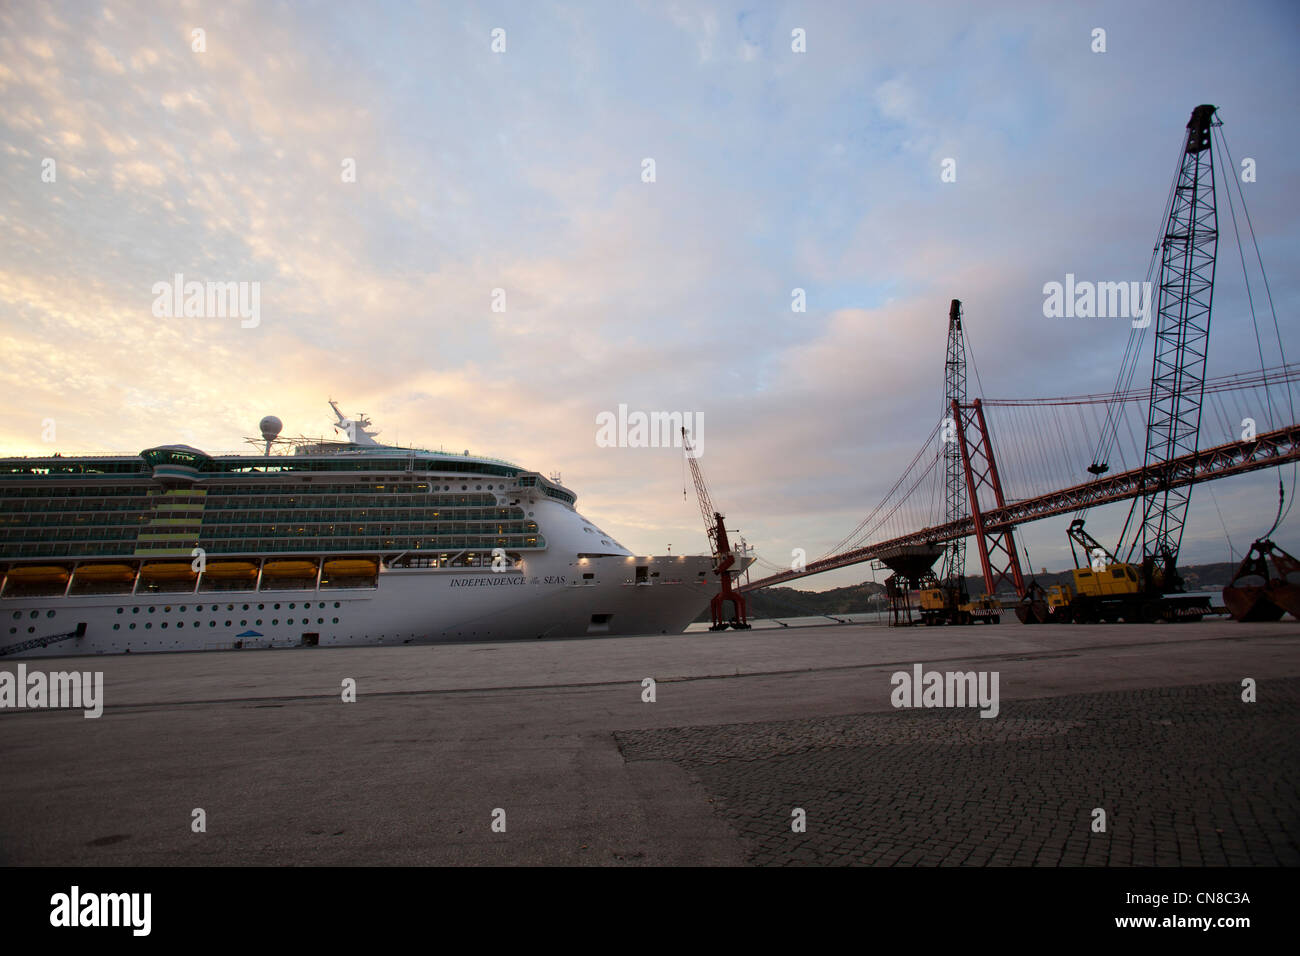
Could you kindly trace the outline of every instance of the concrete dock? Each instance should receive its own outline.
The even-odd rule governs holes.
[[[652,637],[371,649],[308,649],[27,660],[28,671],[103,671],[103,717],[88,720],[78,711],[0,709],[0,863],[9,865],[558,864],[584,865],[923,864],[1109,865],[1300,864],[1300,624],[1198,624],[922,627],[832,626]],[[997,672],[1000,713],[985,720],[972,708],[894,708],[890,677],[919,663],[927,670]],[[1256,703],[1241,701],[1244,678],[1256,681]],[[1098,807],[1106,811],[1106,830],[1093,831]],[[644,678],[654,678],[654,702],[645,702]],[[356,702],[343,700],[348,679],[355,681]],[[201,808],[207,830],[191,826]],[[791,828],[802,809],[806,828]]]

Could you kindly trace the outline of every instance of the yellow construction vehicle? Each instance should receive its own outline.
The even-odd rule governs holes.
[[[1067,531],[1076,565],[1073,573],[1075,594],[1069,603],[1072,619],[1080,623],[1123,621],[1127,623],[1153,623],[1158,620],[1199,620],[1211,611],[1208,601],[1203,597],[1184,595],[1175,570],[1172,580],[1166,581],[1161,565],[1149,558],[1140,565],[1121,562],[1085,530],[1083,519],[1075,519]]]
[[[1071,606],[1074,599],[1075,593],[1069,585],[1052,585],[1047,589],[1045,600],[1049,620],[1060,622],[1068,622],[1072,619]]]
[[[1073,603],[1076,592],[1068,585],[1053,584],[1045,588],[1034,578],[1027,585],[1025,595],[1014,609],[1017,617],[1023,624],[1052,623],[1069,623],[1073,618]]]
[[[971,600],[963,584],[941,584],[935,578],[931,577],[923,581],[919,593],[920,610],[923,622],[927,625],[968,624],[977,621],[995,624],[999,623],[1002,607],[999,601],[991,595],[983,594],[977,599]]]
[[[968,598],[963,585],[941,584],[932,574],[920,582],[919,594],[919,607],[922,620],[926,626],[931,626],[961,623],[959,605]]]
[[[1002,606],[996,597],[985,593],[978,598],[959,605],[959,613],[963,619],[962,623],[970,623],[976,621],[993,624],[999,624],[1002,610]]]

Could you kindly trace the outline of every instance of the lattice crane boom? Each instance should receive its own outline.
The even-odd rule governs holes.
[[[711,550],[716,559],[724,551],[728,549],[724,531],[723,541],[719,542],[719,530],[723,518],[714,507],[708,487],[698,463],[698,459],[689,439],[689,432],[683,427],[682,432],[683,446],[690,468],[699,506],[710,544]]]
[[[1216,107],[1203,104],[1192,110],[1174,192],[1161,243],[1161,265],[1155,332],[1155,346],[1144,467],[1162,472],[1141,502],[1141,523],[1129,554],[1140,547],[1145,571],[1172,587],[1177,587],[1176,563],[1190,498],[1190,486],[1173,486],[1167,469],[1180,457],[1196,454],[1204,389],[1218,234],[1211,135]]]
[[[945,414],[949,414],[954,403],[961,405],[966,403],[966,371],[967,353],[962,324],[962,309],[960,300],[952,299],[950,306],[947,354],[945,366]],[[966,488],[961,445],[955,440],[956,418],[951,418],[949,424],[951,440],[945,440],[944,449],[946,506],[945,520],[951,522],[959,520],[967,515]],[[950,542],[945,548],[939,580],[950,588],[954,588],[964,599],[965,583],[965,539],[959,538]]]
[[[738,629],[748,629],[746,600],[734,587],[731,568],[735,565],[736,559],[729,543],[723,515],[715,508],[687,430],[682,428],[683,449],[689,462],[700,509],[715,561],[714,573],[719,576],[719,590],[710,601],[712,620],[711,630],[725,630],[728,626]],[[725,604],[730,601],[734,607],[734,616],[729,622],[725,616]]]

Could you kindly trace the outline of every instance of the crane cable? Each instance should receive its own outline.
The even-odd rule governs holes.
[[[942,421],[936,423],[907,468],[868,516],[862,520],[852,532],[822,556],[822,559],[835,555],[846,549],[847,545],[868,528],[872,521],[894,494],[899,489],[925,453],[943,425]]]
[[[1220,125],[1217,142],[1228,161],[1242,207],[1243,213],[1256,255],[1268,301],[1277,339],[1281,362],[1285,367],[1285,351],[1273,298],[1252,222],[1249,215],[1242,186],[1236,172],[1237,168]],[[1225,189],[1242,267],[1264,382],[1263,386],[1271,427],[1276,425],[1271,394],[1269,390],[1260,334],[1245,261],[1244,250],[1238,230],[1235,208],[1230,189]],[[1281,524],[1289,514],[1294,503],[1297,474],[1297,468],[1293,464],[1292,496],[1287,504],[1282,475],[1278,475],[1278,509],[1273,523],[1260,538],[1268,538]],[[1292,389],[1286,388],[1291,422],[1295,420],[1295,413]]]
[[[1129,392],[1138,367],[1141,362],[1146,331],[1153,323],[1149,322],[1143,325],[1131,327],[1111,400],[1107,404],[1106,416],[1093,458],[1093,466],[1105,465],[1116,446],[1121,417],[1124,412],[1124,403],[1117,397]],[[1144,287],[1148,287],[1157,264],[1175,199],[1177,186],[1182,174],[1182,160],[1186,145],[1185,139],[1180,143],[1174,175],[1171,181],[1164,208],[1144,279]],[[1155,290],[1151,301],[1146,302],[1147,311],[1156,311],[1160,296],[1160,290]],[[1121,543],[1133,514],[1138,499],[1133,499],[1120,538]],[[1083,519],[1091,506],[1083,505],[1072,514],[1073,519]],[[1146,448],[1139,449],[1145,462]],[[1095,480],[1101,480],[1102,472],[1095,474]]]
[[[1116,380],[1116,385],[1112,394],[1117,395],[1127,392],[1132,386],[1132,382],[1141,359],[1146,332],[1151,323],[1131,327],[1125,351]],[[1182,174],[1182,158],[1187,144],[1184,139],[1180,144],[1174,175],[1170,185],[1144,281],[1149,284],[1156,267],[1175,198],[1177,186]],[[1093,464],[1104,464],[1113,450],[1117,435],[1122,406],[1108,404],[1106,422],[1099,438]],[[1147,302],[1147,309],[1154,310],[1159,300],[1159,290],[1156,290],[1156,300]],[[1084,508],[1075,514],[1079,518],[1088,509]]]

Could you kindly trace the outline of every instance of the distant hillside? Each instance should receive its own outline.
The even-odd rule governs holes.
[[[885,602],[883,585],[875,582],[864,583],[818,592],[785,587],[770,587],[747,594],[750,616],[754,618],[775,618],[862,613],[882,608]],[[1228,563],[1212,563],[1181,568],[1189,590],[1221,588],[1229,582],[1238,565]],[[1073,583],[1071,572],[1066,570],[1031,575],[1026,571],[1026,578],[1035,577],[1041,585]],[[971,596],[978,596],[984,589],[982,576],[969,576],[966,581]],[[710,615],[707,609],[695,620],[709,622]]]
[[[750,618],[784,618],[823,615],[838,615],[878,609],[884,606],[884,586],[873,582],[863,583],[819,592],[798,590],[788,587],[771,587],[747,594]],[[710,614],[707,608],[696,620],[710,622]],[[877,596],[874,604],[869,603],[873,596]]]

